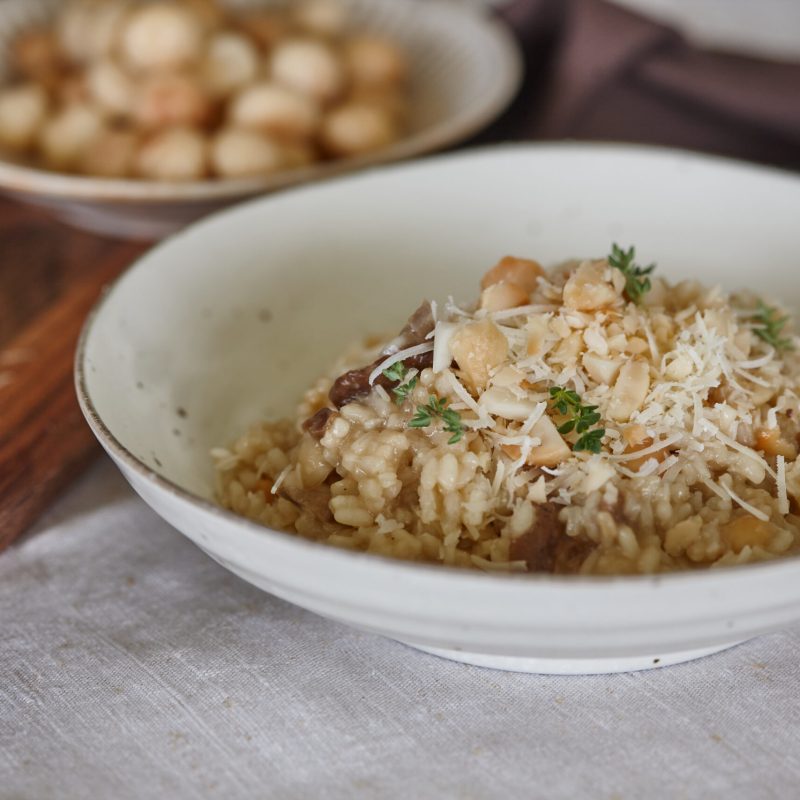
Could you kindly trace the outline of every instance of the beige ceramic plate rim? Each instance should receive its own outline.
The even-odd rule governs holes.
[[[0,160],[0,189],[25,194],[126,203],[140,202],[165,203],[180,201],[210,201],[275,190],[313,180],[326,178],[372,165],[399,160],[442,148],[475,134],[487,125],[505,109],[518,91],[523,76],[523,63],[520,47],[505,22],[477,6],[452,4],[452,13],[470,14],[479,19],[487,34],[495,39],[497,55],[504,61],[497,71],[498,81],[494,94],[486,104],[414,134],[383,150],[367,155],[279,173],[261,178],[192,181],[188,182],[161,182],[127,179],[104,179],[54,172]]]
[[[197,506],[206,512],[234,523],[256,542],[278,536],[284,545],[302,552],[325,553],[328,558],[335,561],[369,563],[376,569],[400,570],[419,575],[436,575],[437,579],[453,582],[505,585],[514,584],[573,586],[577,584],[637,594],[642,587],[664,584],[689,586],[704,582],[712,573],[716,581],[737,581],[743,572],[777,575],[800,570],[800,555],[772,561],[692,572],[686,571],[647,576],[557,576],[537,574],[493,574],[448,568],[438,565],[407,562],[379,555],[347,551],[328,545],[299,538],[290,533],[266,527],[225,509],[200,496],[186,490],[155,472],[123,445],[106,426],[93,404],[86,380],[85,356],[87,344],[94,324],[103,306],[119,286],[141,261],[169,245],[175,239],[192,233],[193,228],[238,212],[236,206],[216,213],[163,241],[135,260],[105,291],[88,315],[79,338],[74,363],[74,379],[79,404],[89,425],[106,450],[144,480],[179,500]],[[793,173],[773,167],[765,167],[730,158],[695,153],[688,150],[611,142],[542,142],[537,144],[511,143],[475,148],[465,151],[420,159],[418,163],[431,164],[460,159],[478,154],[556,150],[578,152],[601,149],[612,151],[628,150],[700,159],[762,173],[766,171],[795,178]],[[365,177],[363,173],[334,178],[328,185],[358,181]],[[281,201],[279,196],[249,201],[241,205]],[[384,167],[380,171],[386,174],[404,169],[404,164]],[[307,191],[307,187],[299,186],[287,191],[292,193]]]

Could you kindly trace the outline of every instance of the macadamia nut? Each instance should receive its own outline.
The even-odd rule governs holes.
[[[396,138],[395,127],[389,115],[380,108],[362,104],[347,104],[333,110],[323,120],[321,135],[322,143],[328,153],[337,156],[354,156],[370,152],[391,144]]]
[[[201,22],[188,9],[173,3],[160,2],[139,7],[131,15],[122,32],[121,39],[122,53],[129,67],[136,70],[174,69],[196,61],[201,57],[203,41],[203,30]]]
[[[202,134],[189,128],[173,128],[157,135],[140,150],[136,163],[136,169],[139,177],[162,181],[187,181],[201,179],[206,175],[208,164],[208,142]]]
[[[26,150],[33,144],[45,119],[48,103],[46,91],[33,83],[17,87],[0,91],[0,146],[19,152]]]
[[[217,134],[212,143],[211,159],[214,171],[222,177],[237,178],[269,174],[279,171],[285,166],[284,152],[279,144],[263,135],[252,131],[226,129]]]
[[[236,97],[230,108],[229,118],[233,124],[241,127],[259,130],[290,138],[305,138],[311,136],[319,126],[320,112],[313,100],[284,87],[268,83],[261,83],[249,87]]]
[[[329,101],[341,94],[345,85],[345,75],[342,65],[330,48],[321,42],[310,39],[292,39],[277,45],[273,53],[271,63],[273,76],[276,81],[286,86],[321,102]]]

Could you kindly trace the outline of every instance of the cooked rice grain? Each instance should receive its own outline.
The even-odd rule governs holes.
[[[439,305],[431,362],[448,365],[435,374],[430,366],[407,373],[418,381],[400,406],[390,396],[395,384],[377,385],[333,411],[319,441],[303,430],[302,423],[327,404],[335,375],[369,364],[377,375],[378,347],[352,349],[342,363],[307,392],[294,421],[261,422],[227,448],[214,448],[220,502],[227,508],[269,526],[341,547],[402,559],[493,571],[542,571],[591,574],[635,574],[757,562],[799,551],[800,519],[794,512],[800,499],[800,463],[797,459],[800,361],[794,349],[774,349],[757,335],[752,294],[726,295],[690,281],[671,286],[656,277],[641,306],[627,301],[622,273],[599,261],[567,263],[541,275],[520,309]],[[598,406],[605,431],[599,453],[573,451],[577,432],[553,433],[566,419],[554,409],[549,390],[556,385],[575,390],[584,404]],[[448,400],[464,427],[456,443],[435,417],[427,427],[409,427],[409,420],[433,396]],[[520,295],[520,291],[486,293],[482,305]]]

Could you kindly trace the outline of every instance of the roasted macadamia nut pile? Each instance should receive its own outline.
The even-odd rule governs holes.
[[[213,0],[69,0],[49,27],[31,28],[20,33],[11,48],[7,83],[0,88],[0,152],[4,158],[62,172],[104,177],[173,181],[262,176],[326,160],[356,156],[387,147],[405,133],[408,108],[408,57],[393,41],[353,28],[344,7],[334,0],[311,0],[237,11]]]

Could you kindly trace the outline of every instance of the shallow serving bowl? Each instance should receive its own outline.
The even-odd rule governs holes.
[[[102,234],[134,238],[155,239],[173,232],[199,217],[244,198],[363,167],[423,154],[466,139],[492,121],[512,100],[522,78],[522,63],[518,46],[506,27],[479,4],[449,0],[341,0],[356,27],[384,34],[402,45],[408,54],[411,66],[410,132],[392,146],[363,157],[344,159],[253,179],[208,180],[184,183],[105,179],[62,174],[0,160],[0,191],[47,210],[67,223]],[[17,32],[49,19],[63,0],[1,0],[0,5],[0,81],[4,80],[5,53]],[[225,0],[232,7],[273,5],[281,0]]]
[[[157,512],[220,563],[253,584],[319,614],[449,657],[482,665],[526,671],[579,673],[637,669],[673,663],[718,650],[800,619],[800,558],[738,568],[650,577],[592,578],[494,575],[406,563],[339,550],[256,525],[214,506],[211,447],[230,442],[250,421],[290,413],[301,392],[347,343],[368,333],[399,327],[421,298],[472,297],[483,269],[508,252],[548,261],[607,252],[610,242],[635,243],[641,255],[673,278],[693,276],[728,286],[750,285],[799,307],[796,216],[800,201],[800,178],[778,172],[676,151],[604,145],[532,145],[494,148],[361,174],[255,201],[211,218],[152,250],[111,288],[87,324],[77,356],[77,391],[89,424],[134,488]]]

